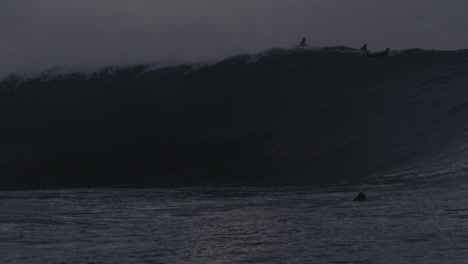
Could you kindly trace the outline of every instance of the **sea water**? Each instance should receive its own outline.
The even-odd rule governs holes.
[[[344,47],[298,50],[274,49],[255,55],[239,55],[207,66],[182,65],[158,69],[145,65],[120,68],[108,67],[93,73],[47,73],[31,79],[12,75],[0,83],[0,264],[71,263],[293,263],[468,263],[468,92],[467,50],[443,51],[405,50],[391,57],[373,58],[361,56],[357,50]],[[367,194],[367,202],[352,202],[359,191]]]
[[[8,264],[41,263],[468,263],[468,185],[463,177],[466,172],[460,171],[450,176],[421,178],[414,176],[402,181],[382,180],[359,185],[321,186],[209,186],[166,188],[103,188],[18,191],[4,191],[0,193],[0,263]],[[367,202],[353,202],[353,198],[359,190],[367,193]]]

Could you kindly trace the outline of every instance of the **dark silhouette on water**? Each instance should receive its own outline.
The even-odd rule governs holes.
[[[355,196],[353,201],[365,201],[366,199],[366,195],[362,192],[358,192],[360,193],[356,196]]]
[[[369,53],[368,49],[367,48],[367,44],[364,44],[363,47],[360,48],[360,50],[362,53],[362,55],[368,55]]]
[[[306,39],[305,36],[297,47],[303,47],[307,46],[306,41]]]
[[[373,54],[369,54],[368,52],[367,56],[372,57],[381,57],[388,56],[390,51],[390,50],[388,47],[385,51]]]

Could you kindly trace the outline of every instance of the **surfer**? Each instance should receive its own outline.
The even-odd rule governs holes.
[[[307,46],[306,41],[306,39],[305,36],[297,47],[303,47]]]
[[[364,44],[363,47],[360,48],[360,50],[363,56],[368,55],[369,53],[369,52],[367,48],[367,44]]]
[[[390,49],[388,48],[384,51],[379,53],[371,54],[368,53],[367,56],[372,57],[381,57],[388,56],[390,51]]]
[[[366,199],[366,195],[362,192],[358,192],[360,193],[356,196],[355,197],[353,201],[365,201]]]

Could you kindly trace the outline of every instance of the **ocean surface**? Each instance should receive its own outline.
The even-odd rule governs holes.
[[[446,168],[447,174],[433,175],[431,169],[412,175],[401,181],[386,181],[357,185],[310,187],[233,187],[209,186],[166,188],[107,188],[18,191],[0,192],[0,263],[39,263],[269,263],[467,263],[468,253],[468,185],[466,181],[467,168],[461,171],[450,171],[454,168]],[[359,190],[367,193],[367,201],[359,202],[352,201]]]
[[[348,263],[468,263],[468,51],[431,51],[415,49],[392,52],[392,56],[377,58],[364,57],[355,49],[344,47],[328,47],[313,49],[273,49],[257,54],[238,55],[212,64],[167,66],[147,65],[108,67],[88,73],[50,70],[36,76],[8,75],[0,83],[0,263]],[[361,191],[367,194],[367,201],[353,202],[354,196]]]

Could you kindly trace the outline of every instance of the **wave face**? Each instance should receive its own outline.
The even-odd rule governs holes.
[[[239,55],[215,64],[201,67],[186,65],[155,69],[150,65],[103,69],[90,75],[80,73],[48,74],[25,80],[12,75],[0,82],[0,164],[1,186],[5,188],[137,184],[245,183],[250,182],[325,182],[350,181],[406,166],[431,163],[448,159],[452,162],[465,162],[468,156],[468,51],[438,51],[406,50],[395,56],[376,58],[361,57],[355,50],[344,47],[310,50],[295,50],[275,49],[256,55]]]

